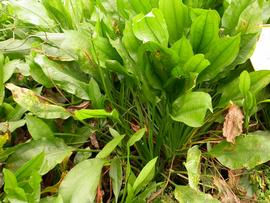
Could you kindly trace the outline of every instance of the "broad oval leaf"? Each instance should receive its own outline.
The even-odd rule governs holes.
[[[61,183],[59,190],[59,194],[62,196],[63,200],[64,203],[95,203],[96,191],[99,183],[103,166],[105,162],[105,161],[100,159],[94,158],[96,159],[91,159],[81,162],[71,169],[65,177]]]
[[[179,59],[178,64],[179,62],[182,66],[183,65],[194,55],[191,43],[190,42],[184,35],[180,40],[177,41],[173,44],[172,49],[176,51],[179,57]]]
[[[204,193],[193,189],[188,186],[177,186],[174,193],[175,197],[178,201],[180,203],[219,203],[221,202],[216,199],[214,199],[211,195],[207,194]]]
[[[192,189],[198,190],[198,186],[200,179],[200,168],[201,152],[199,149],[198,145],[196,145],[194,146],[188,150],[187,159],[185,163],[184,164],[186,168],[188,173],[188,177],[189,185]]]
[[[233,0],[235,1],[231,1],[231,2],[227,9],[226,9],[222,18],[222,27],[224,27],[224,30],[225,34],[234,34],[236,29],[239,22],[240,17],[242,13],[250,4],[254,2],[254,0]],[[253,13],[249,13],[249,16],[253,15],[251,14]]]
[[[239,88],[234,88],[238,86],[239,86],[239,78],[237,78],[225,86],[219,89],[218,92],[222,94],[221,97],[218,107],[223,107],[227,105],[230,101],[230,100],[236,103],[243,99],[243,97],[240,93]],[[257,71],[249,73],[250,77],[250,92],[251,92],[255,95],[264,88],[270,83],[270,71],[266,70],[261,70],[263,71]]]
[[[147,185],[151,180],[154,176],[155,170],[155,166],[158,156],[147,163],[141,171],[135,181],[133,185],[133,190],[137,193],[143,189],[143,186]]]
[[[30,53],[31,45],[32,42],[33,44],[33,40],[32,39],[20,40],[11,38],[4,41],[0,41],[0,51],[4,54],[6,54],[13,57],[23,56]]]
[[[0,122],[0,131],[5,132],[9,131],[10,132],[12,133],[13,132],[17,129],[25,125],[26,122],[23,118],[22,120],[14,121]]]
[[[3,172],[5,185],[4,186],[4,191],[6,195],[6,199],[10,202],[16,202],[23,203],[27,203],[28,201],[25,191],[24,192],[23,188],[19,187],[16,178],[15,174],[11,171],[5,168],[4,167]]]
[[[210,64],[210,62],[206,59],[205,58],[203,54],[197,54],[195,55],[188,60],[183,67],[183,71],[187,73],[193,72],[198,73],[199,73],[209,66]]]
[[[244,135],[236,138],[235,144],[227,143],[229,142],[224,141],[214,146],[209,152],[209,154],[217,158],[221,164],[231,169],[235,169],[246,168],[251,169],[258,165],[266,162],[270,160],[270,147],[269,149],[270,141],[270,132],[266,131],[257,131],[247,134],[249,135]]]
[[[87,86],[85,75],[80,72],[79,70],[74,67],[63,65],[64,64],[61,65],[48,59],[46,56],[38,55],[34,58],[35,63],[37,63],[42,69],[45,75],[53,81],[55,85],[69,93],[73,94],[82,99],[90,100],[89,99],[88,90],[88,84]]]
[[[31,137],[35,140],[41,139],[44,138],[53,138],[54,136],[52,131],[48,125],[41,119],[33,116],[27,115],[26,118],[26,122],[28,130],[31,135]]]
[[[216,11],[210,10],[208,11],[203,13],[203,14],[196,18],[196,20],[192,23],[190,33],[190,38],[193,49],[195,53],[206,53],[211,45],[218,39],[219,35],[219,25],[220,19],[219,15]]]
[[[159,3],[159,7],[163,14],[166,22],[169,34],[169,39],[170,43],[173,43],[182,37],[186,27],[188,26],[190,20],[189,18],[188,7],[181,2],[181,0],[169,0],[171,1],[165,0],[160,0]]]
[[[240,76],[239,81],[240,79],[239,84],[239,89],[242,94],[242,95],[246,95],[250,88],[250,76],[248,72],[247,71],[243,71]]]
[[[51,119],[59,118],[66,119],[70,116],[70,113],[64,108],[63,107],[51,104],[45,100],[40,96],[36,94],[31,90],[25,88],[21,88],[11,83],[7,83],[9,84],[6,84],[6,88],[10,90],[12,92],[13,98],[20,106],[29,111],[35,115],[42,118]]]
[[[30,160],[28,161],[22,166],[17,170],[16,170],[15,174],[18,181],[20,181],[26,178],[30,178],[29,177],[33,171],[39,171],[41,167],[45,156],[44,152],[42,152]]]
[[[7,167],[13,170],[15,170],[19,168],[25,163],[30,160],[38,154],[39,154],[44,151],[44,155],[45,155],[43,164],[39,172],[42,175],[46,174],[49,171],[54,168],[57,164],[61,163],[64,159],[65,158],[70,155],[73,149],[65,144],[61,139],[54,138],[52,139],[47,139],[33,140],[31,141],[18,146],[15,150],[15,152],[8,158],[7,163]]]
[[[29,65],[22,61],[23,60],[18,60],[14,59],[16,60],[12,60],[6,63],[3,68],[4,73],[3,78],[4,78],[4,82],[6,82],[10,79],[14,72],[20,73],[25,76],[30,76],[29,69],[30,69]]]
[[[200,74],[198,79],[200,82],[205,81],[211,80],[213,79],[220,73],[229,65],[235,60],[239,51],[240,43],[240,35],[236,35],[238,36],[221,38],[217,40],[215,44],[210,47],[209,51],[205,56],[210,62],[211,64]]]
[[[202,92],[193,92],[185,94],[179,97],[173,102],[172,107],[172,111],[171,116],[173,120],[177,121],[182,122],[192,127],[199,127],[203,125],[204,119],[205,116],[208,109],[212,112],[212,102],[211,97],[209,94]]]
[[[103,108],[104,106],[104,98],[101,93],[100,90],[98,83],[97,83],[92,77],[89,83],[89,87],[88,85],[89,90],[88,92],[90,100],[91,100],[91,104],[93,105],[93,108]]]
[[[133,18],[133,31],[136,37],[145,43],[148,42],[155,42],[167,47],[168,43],[169,34],[168,33],[166,23],[164,18],[160,10],[156,9],[153,9],[152,11],[145,15],[141,14],[138,15]]]
[[[15,15],[21,20],[27,23],[28,23],[39,26],[49,28],[54,27],[54,21],[48,17],[47,13],[41,2],[33,0],[17,0],[19,1],[14,0],[10,0],[9,2],[12,7],[13,10]]]

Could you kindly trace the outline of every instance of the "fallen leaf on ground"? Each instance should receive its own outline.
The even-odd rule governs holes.
[[[219,194],[220,199],[222,203],[240,203],[240,201],[238,197],[234,194],[232,190],[226,182],[226,181],[221,179],[217,177],[214,177],[214,182],[213,180],[214,185],[218,188]]]

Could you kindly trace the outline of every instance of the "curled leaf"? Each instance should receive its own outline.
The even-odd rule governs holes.
[[[244,118],[243,114],[241,110],[237,105],[233,104],[229,107],[229,109],[227,115],[226,114],[225,119],[223,127],[223,135],[226,139],[229,142],[234,143],[235,137],[239,136],[242,132],[243,131],[242,127],[243,123],[243,118]]]

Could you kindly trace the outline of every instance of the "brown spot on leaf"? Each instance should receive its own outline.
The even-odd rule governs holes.
[[[244,118],[243,114],[241,110],[237,105],[233,104],[229,107],[229,109],[227,115],[226,114],[225,119],[223,127],[223,135],[226,139],[229,142],[234,143],[235,139],[235,137],[240,136],[243,131],[242,124],[243,126],[243,118]]]

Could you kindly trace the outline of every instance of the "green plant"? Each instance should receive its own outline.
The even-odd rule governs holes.
[[[35,155],[44,152],[44,164],[38,169],[40,177],[50,172],[55,174],[55,181],[51,181],[41,193],[47,196],[51,193],[56,195],[50,197],[42,198],[41,202],[102,202],[101,179],[110,179],[112,187],[115,202],[146,202],[154,193],[161,194],[169,183],[170,176],[164,179],[168,165],[176,157],[184,158],[187,152],[192,154],[192,149],[199,154],[200,149],[191,147],[195,142],[208,143],[204,139],[216,126],[231,101],[244,109],[245,117],[245,126],[248,132],[250,120],[257,111],[258,103],[268,98],[263,89],[270,83],[269,71],[251,72],[248,60],[253,51],[260,32],[259,26],[269,18],[265,11],[269,3],[261,0],[229,1],[210,0],[206,1],[156,0],[143,1],[135,0],[98,1],[90,0],[44,1],[26,0],[1,2],[0,31],[0,100],[1,130],[5,136],[1,141],[0,160],[6,162],[4,176],[16,181],[16,172],[28,162],[36,159]],[[181,191],[189,193],[195,190],[199,198],[214,199],[198,190],[200,156],[197,156],[194,172],[186,165],[189,178],[197,177],[190,186],[176,186],[176,199],[182,200]],[[20,192],[24,191],[23,201],[39,202],[39,199],[29,200],[27,196],[28,191],[17,180]],[[1,198],[11,201],[12,187],[7,186]],[[219,160],[218,149],[227,144],[220,143],[212,152]],[[25,123],[27,128],[26,143],[19,129],[25,129]],[[259,160],[260,164],[267,161],[268,157]],[[72,154],[76,154],[76,165]],[[54,158],[55,149],[58,155]],[[42,127],[42,133],[37,126]]]

